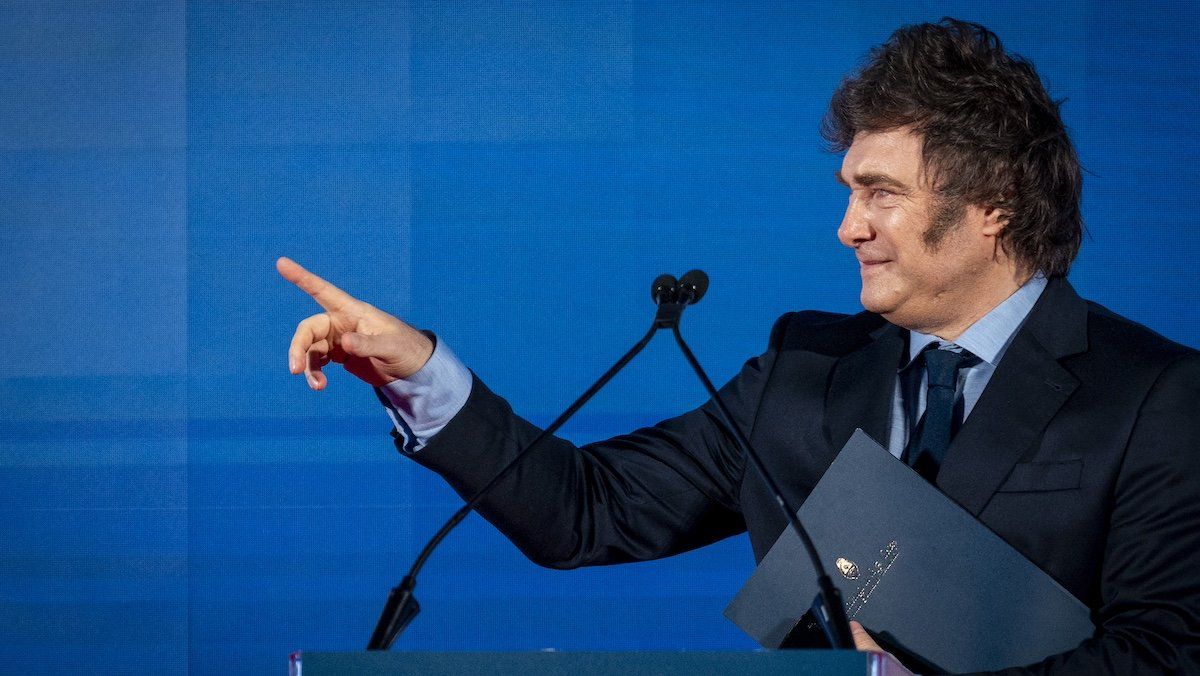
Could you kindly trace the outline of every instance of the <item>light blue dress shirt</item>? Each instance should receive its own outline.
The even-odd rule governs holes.
[[[980,360],[974,365],[959,370],[956,397],[962,399],[963,421],[967,419],[996,369],[1013,338],[1047,285],[1046,277],[1035,275],[1015,292],[964,331],[953,343],[975,355]],[[947,344],[937,336],[909,331],[908,360],[900,372],[910,368],[921,368],[918,384],[909,395],[915,396],[915,405],[906,405],[903,377],[897,377],[894,391],[888,449],[895,457],[900,458],[909,441],[909,432],[924,412],[926,403],[927,378],[922,366],[912,364],[916,357],[931,343]]]
[[[397,380],[379,388],[386,410],[397,430],[404,438],[403,449],[408,452],[418,451],[460,411],[469,397],[473,381],[471,373],[442,340],[437,340],[432,356],[422,369],[408,378]],[[1039,275],[1032,278],[1012,295],[970,327],[954,343],[981,358],[978,364],[960,371],[958,389],[964,405],[964,420],[970,413],[1012,339],[1046,286],[1046,279]],[[901,378],[897,378],[893,399],[889,451],[899,458],[907,444],[911,423],[920,417],[925,408],[925,386],[918,387],[916,406],[906,407],[902,391]],[[938,336],[910,332],[908,365],[930,342],[940,342]]]
[[[378,388],[387,405],[385,409],[405,441],[403,447],[406,452],[418,451],[459,412],[469,398],[473,381],[471,373],[445,344],[443,340],[436,340],[434,350],[430,358],[420,370],[408,378],[396,380]]]

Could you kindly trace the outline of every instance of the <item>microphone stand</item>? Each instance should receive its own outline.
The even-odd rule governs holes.
[[[417,576],[434,550],[457,525],[462,522],[492,488],[510,474],[539,443],[559,429],[642,350],[660,329],[670,329],[687,360],[716,404],[741,452],[752,461],[808,552],[818,576],[819,591],[813,607],[819,607],[823,616],[820,624],[833,647],[854,650],[854,645],[841,595],[822,565],[814,544],[799,520],[796,509],[791,506],[738,425],[680,333],[679,326],[685,306],[699,301],[707,289],[708,277],[699,270],[686,273],[678,283],[671,275],[661,275],[653,281],[651,294],[658,307],[652,326],[641,339],[453,515],[424,547],[400,584],[390,590],[385,606],[368,644],[367,650],[387,650],[419,612],[420,606],[414,594]]]
[[[417,576],[434,550],[457,525],[473,510],[492,487],[507,477],[538,444],[558,430],[640,352],[646,347],[659,329],[667,325],[659,322],[664,306],[678,304],[667,301],[673,298],[676,282],[672,275],[661,275],[652,283],[651,296],[659,305],[658,315],[647,333],[560,415],[536,437],[451,517],[424,547],[400,584],[392,588],[367,646],[367,650],[387,650],[399,635],[419,612],[420,606],[413,593]],[[682,304],[675,312],[676,320],[682,309]]]
[[[834,648],[854,650],[855,646],[841,593],[835,585],[823,566],[814,544],[799,519],[798,510],[790,504],[741,429],[680,333],[678,317],[669,327],[686,359],[717,406],[741,452],[750,460],[766,483],[780,509],[785,512],[792,528],[799,537],[817,574],[818,592],[813,607],[821,612],[819,625]]]

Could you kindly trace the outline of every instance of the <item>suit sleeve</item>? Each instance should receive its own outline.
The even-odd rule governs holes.
[[[738,495],[744,464],[716,407],[710,401],[700,408],[633,433],[580,447],[555,436],[545,440],[481,502],[478,510],[534,562],[547,567],[566,568],[658,558],[693,549],[745,530]],[[412,459],[442,475],[463,498],[471,497],[538,435],[540,430],[514,413],[509,404],[476,378],[465,407]],[[737,376],[720,390],[723,398],[745,433],[751,433],[757,410],[788,317],[777,322],[767,353],[748,361]]]
[[[1057,655],[1031,668],[1007,670],[1001,673],[1078,674],[1200,674],[1200,355],[1188,353],[1165,368],[1140,408],[1115,487],[1108,536],[1102,563],[1101,604],[1096,613],[1097,635],[1072,651]]]

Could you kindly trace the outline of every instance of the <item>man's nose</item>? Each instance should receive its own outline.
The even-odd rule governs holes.
[[[873,239],[873,231],[864,209],[858,203],[857,199],[851,198],[841,223],[838,229],[838,238],[841,243],[849,247],[856,247],[863,242]]]

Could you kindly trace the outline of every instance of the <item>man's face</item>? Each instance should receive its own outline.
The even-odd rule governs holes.
[[[845,215],[838,231],[839,240],[856,251],[862,282],[861,301],[864,307],[903,327],[933,333],[972,322],[1005,297],[1011,288],[998,297],[998,280],[1002,280],[995,235],[1000,229],[995,214],[967,205],[937,242],[928,242],[926,235],[939,213],[939,204],[922,167],[922,138],[904,129],[858,135],[845,155],[838,177],[851,191]]]

